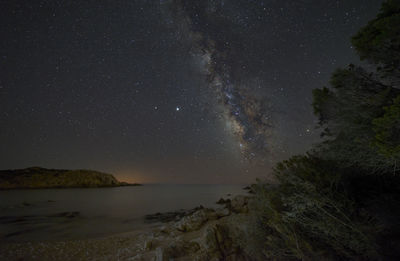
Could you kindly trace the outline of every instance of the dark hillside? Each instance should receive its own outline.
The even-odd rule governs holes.
[[[124,182],[119,182],[113,175],[91,170],[74,170],[52,169],[48,169],[37,167],[31,167],[31,168],[11,170],[0,170],[0,189],[39,188],[62,188],[85,187],[110,187],[131,185]]]

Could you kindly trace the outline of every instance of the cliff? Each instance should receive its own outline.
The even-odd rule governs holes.
[[[113,175],[90,170],[72,170],[52,169],[48,169],[37,167],[31,167],[31,168],[11,170],[0,170],[0,189],[17,189],[52,188],[66,188],[89,187],[111,187],[120,186],[139,185],[137,184],[130,184],[123,182],[119,182]]]

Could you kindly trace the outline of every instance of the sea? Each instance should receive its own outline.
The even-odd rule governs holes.
[[[150,214],[174,211],[185,209],[191,209],[199,206],[208,207],[217,207],[216,201],[221,198],[228,199],[240,194],[245,194],[244,185],[181,185],[147,184],[142,186],[135,186],[104,188],[44,189],[22,190],[8,190],[0,191],[0,242],[52,241],[57,240],[69,240],[101,237],[121,233],[143,229],[156,225],[145,222],[145,215]]]

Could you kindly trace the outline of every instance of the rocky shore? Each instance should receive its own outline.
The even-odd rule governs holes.
[[[165,213],[157,213],[146,216],[146,222],[155,224],[149,229],[122,234],[104,238],[55,242],[33,242],[0,244],[0,260],[120,260],[153,261],[167,261],[171,260],[182,261],[186,260],[195,261],[206,261],[229,260],[235,261],[250,260],[243,252],[238,244],[244,230],[242,221],[248,216],[248,208],[249,198],[245,196],[237,196],[230,200],[220,200],[221,207],[215,209],[205,208],[201,206],[191,210]]]

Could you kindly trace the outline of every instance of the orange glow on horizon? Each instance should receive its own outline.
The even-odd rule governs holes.
[[[117,180],[121,182],[134,183],[139,183],[139,184],[155,182],[153,181],[148,179],[142,172],[129,170],[126,170],[122,171],[115,171],[115,175],[114,175],[117,179]]]

